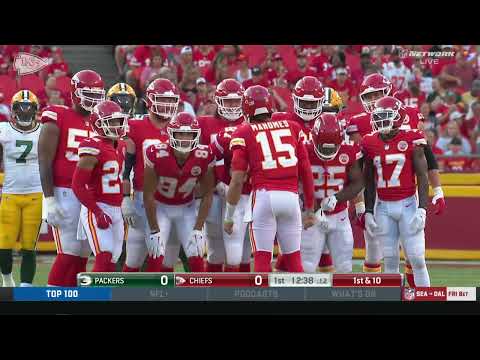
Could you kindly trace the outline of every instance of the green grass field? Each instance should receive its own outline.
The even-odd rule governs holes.
[[[431,286],[464,286],[473,287],[480,286],[480,262],[467,261],[459,262],[450,262],[430,261],[428,264],[431,281]],[[34,286],[46,286],[49,271],[54,258],[52,255],[39,255],[37,258],[37,270],[34,282]],[[20,257],[15,257],[13,270],[16,283],[18,286],[20,281]],[[354,272],[361,272],[362,268],[360,260],[354,260]],[[184,271],[183,267],[179,261],[175,268],[179,273]],[[93,265],[93,258],[91,258],[88,268],[89,270]],[[403,265],[400,270],[403,272]]]

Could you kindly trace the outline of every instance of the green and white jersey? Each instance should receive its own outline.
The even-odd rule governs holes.
[[[3,149],[4,179],[3,188],[2,192],[9,194],[25,194],[42,192],[39,170],[38,157],[38,143],[41,127],[38,123],[34,129],[24,132],[17,129],[9,122],[2,122],[0,125],[0,143]]]

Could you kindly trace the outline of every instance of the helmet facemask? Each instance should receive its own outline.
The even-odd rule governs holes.
[[[320,143],[314,145],[314,149],[317,156],[323,160],[331,160],[335,158],[335,157],[338,153],[340,149],[340,144],[328,143]]]
[[[34,122],[36,117],[37,108],[36,104],[29,102],[15,102],[12,107],[12,114],[16,124],[23,127],[27,127],[31,126]]]
[[[380,133],[387,133],[391,131],[395,122],[399,120],[400,116],[399,112],[396,110],[390,109],[376,108],[371,115],[371,121],[372,129]]]
[[[153,113],[161,117],[168,118],[172,118],[176,115],[179,103],[179,96],[172,93],[171,95],[163,94],[150,94],[149,99],[151,103],[149,110]]]
[[[294,106],[294,112],[301,118],[305,121],[311,121],[318,117],[322,112],[322,106],[323,98],[316,98],[312,95],[305,95],[302,97],[296,96],[298,95],[293,94]]]
[[[125,114],[129,114],[129,115],[133,114],[135,105],[135,97],[129,94],[124,93],[122,94],[115,94],[110,97],[110,101],[111,100],[118,104],[122,109]]]
[[[92,113],[93,108],[98,104],[105,100],[105,90],[100,88],[77,88],[74,93],[80,100],[79,105],[85,110]]]
[[[243,114],[242,106],[241,101],[242,103],[242,97],[237,94],[230,94],[227,96],[216,96],[215,101],[218,107],[218,113],[224,118],[231,121],[234,121],[240,118]]]
[[[193,129],[188,126],[182,126],[179,128],[167,128],[169,136],[170,146],[176,150],[182,153],[188,153],[196,149],[199,143],[200,137],[200,129]]]
[[[100,136],[115,140],[119,139],[125,136],[128,130],[128,115],[121,113],[114,113],[114,114],[99,119],[95,122],[95,126],[102,129],[103,135],[98,134]]]
[[[386,88],[373,90],[368,92],[364,92],[363,94],[360,94],[360,98],[363,106],[366,112],[371,114],[374,110],[376,101],[388,95],[390,92],[388,87],[384,87]]]

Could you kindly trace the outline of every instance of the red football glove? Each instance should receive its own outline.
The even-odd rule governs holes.
[[[445,211],[446,207],[446,203],[445,201],[443,192],[441,187],[437,187],[433,189],[434,195],[432,199],[432,205],[434,206],[435,210],[435,212],[434,210],[435,215],[440,215]]]
[[[100,209],[99,209],[94,212],[94,215],[99,229],[107,229],[112,223],[112,221],[110,217]]]

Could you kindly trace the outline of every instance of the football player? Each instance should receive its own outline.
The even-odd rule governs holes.
[[[125,83],[116,83],[108,90],[107,95],[107,99],[112,101],[116,103],[121,106],[123,112],[133,117],[135,112],[135,107],[137,102],[137,98],[135,92],[131,86]]]
[[[126,259],[123,271],[128,272],[138,272],[143,264],[147,255],[148,228],[143,201],[144,169],[146,162],[145,156],[146,150],[150,145],[157,144],[168,141],[167,125],[177,112],[180,99],[177,88],[170,80],[159,78],[150,83],[146,91],[146,100],[148,112],[141,120],[129,119],[128,137],[125,141],[127,148],[123,178],[123,190],[122,213],[129,226],[126,247]],[[134,169],[133,178],[133,198],[132,200],[130,177],[132,169]],[[173,269],[162,269],[162,271],[173,271]]]
[[[305,143],[311,142],[311,131],[316,119],[322,112],[322,108],[326,98],[325,89],[320,81],[316,77],[310,76],[306,76],[298,80],[293,91],[292,96],[294,104],[294,109],[293,113],[276,113],[272,115],[272,120],[283,119],[287,116],[290,120],[295,122],[300,126],[303,139]],[[327,272],[333,271],[332,259],[326,244],[319,263],[320,271]],[[275,264],[275,268],[280,271],[285,270],[281,254],[279,253]]]
[[[286,119],[271,120],[272,112],[272,97],[266,88],[258,85],[249,88],[245,91],[242,101],[243,111],[249,122],[239,126],[232,136],[230,146],[233,152],[231,180],[228,191],[224,228],[227,233],[232,233],[233,227],[240,225],[234,223],[234,213],[240,198],[246,174],[248,169],[252,185],[251,214],[247,214],[246,218],[251,221],[250,228],[250,237],[254,254],[254,272],[270,272],[275,235],[282,250],[286,270],[290,272],[303,272],[300,254],[300,245],[302,222],[298,191],[298,176],[303,184],[305,210],[304,229],[314,225],[313,199],[313,177],[300,126]]]
[[[374,109],[376,101],[385,96],[391,95],[393,85],[383,74],[375,73],[366,77],[363,81],[360,88],[359,96],[365,111],[350,117],[347,122],[347,133],[352,141],[358,144],[364,136],[372,132],[372,127],[370,121],[370,115]],[[432,203],[435,207],[435,214],[441,214],[446,207],[440,181],[438,166],[430,146],[423,146],[428,165],[428,173],[429,181],[432,186],[434,194],[432,199]],[[380,244],[369,238],[369,234],[364,231],[365,242],[366,246],[366,256],[363,270],[366,272],[381,272],[381,262]],[[423,115],[416,109],[412,107],[403,106],[406,114],[403,125],[401,123],[402,129],[423,129]],[[361,198],[355,200],[359,223],[364,228],[364,203]],[[405,270],[409,284],[413,287],[413,277],[411,271],[411,267],[406,260],[406,265]]]
[[[144,173],[144,205],[150,230],[147,246],[148,250],[147,271],[154,272],[160,271],[162,267],[173,268],[178,257],[181,245],[188,259],[189,270],[193,272],[203,272],[205,268],[203,257],[205,250],[205,243],[202,229],[210,207],[215,184],[215,177],[213,168],[215,158],[209,146],[199,144],[201,131],[198,123],[194,116],[186,112],[180,112],[168,125],[169,142],[152,145],[147,148],[146,157],[146,165]],[[193,192],[198,182],[199,188],[197,194],[202,198],[197,216]],[[164,257],[167,242],[170,249],[176,248],[175,256]],[[173,226],[176,231],[177,237],[169,236]],[[171,262],[163,265],[164,260]]]
[[[36,267],[35,250],[42,220],[42,191],[38,163],[38,142],[41,126],[36,120],[39,103],[34,93],[29,90],[21,90],[12,97],[11,106],[11,121],[0,123],[0,153],[3,159],[5,175],[0,207],[0,265],[4,287],[14,287],[15,283],[12,276],[12,253],[18,238],[20,240],[22,259],[20,274],[20,286],[31,286],[35,275]]]
[[[91,252],[88,242],[77,241],[77,231],[81,205],[71,188],[73,174],[79,158],[78,149],[80,143],[93,134],[89,121],[89,116],[94,106],[103,101],[105,96],[104,83],[99,74],[91,70],[81,70],[73,76],[71,82],[71,92],[73,108],[57,105],[47,106],[40,117],[43,124],[39,140],[39,165],[42,187],[47,208],[47,221],[52,227],[57,250],[57,256],[49,273],[48,284],[54,286],[76,286],[77,282],[76,277],[77,273],[86,271],[86,265]]]
[[[239,254],[242,254],[241,265],[241,271],[250,271],[250,262],[251,252],[248,241],[243,242],[244,247],[240,253],[236,245],[229,241],[233,238],[230,235],[224,236],[222,220],[225,206],[225,186],[222,181],[218,183],[218,190],[213,194],[212,204],[206,221],[204,230],[207,244],[207,272],[220,272],[224,271],[224,264],[237,266],[238,262],[236,258]],[[217,85],[215,93],[215,100],[217,107],[217,113],[213,116],[199,116],[198,119],[201,129],[201,144],[208,145],[213,144],[217,135],[226,128],[231,129],[226,133],[231,133],[233,128],[241,124],[245,121],[243,114],[241,102],[244,91],[245,91],[241,83],[234,79],[225,79]],[[223,160],[219,160],[215,167],[215,171],[217,179],[222,179],[226,171]],[[234,234],[234,238],[241,237],[241,231]],[[229,267],[228,270],[231,271],[234,269]]]
[[[365,159],[364,165],[365,181],[365,203],[366,207],[365,226],[370,237],[382,245],[385,273],[399,273],[399,247],[400,243],[412,267],[415,285],[423,287],[431,286],[425,259],[425,240],[424,231],[428,199],[428,175],[427,163],[423,146],[427,145],[424,136],[418,129],[400,129],[407,115],[400,100],[387,96],[378,100],[372,113],[372,126],[375,131],[363,138],[361,144]],[[416,194],[418,186],[418,205]],[[375,205],[375,196],[379,197]]]
[[[306,272],[315,272],[325,243],[327,242],[332,253],[335,271],[345,273],[352,272],[353,235],[348,214],[348,201],[353,199],[363,188],[362,170],[359,161],[362,156],[360,147],[352,143],[345,143],[342,127],[334,113],[323,113],[315,122],[312,132],[312,143],[306,145],[308,151],[313,173],[316,204],[316,212],[317,224],[302,232],[301,253],[303,267]]]
[[[121,211],[122,193],[121,171],[123,167],[124,154],[122,152],[121,138],[126,135],[128,115],[122,112],[122,108],[116,103],[107,100],[95,106],[90,117],[90,121],[95,137],[82,140],[78,151],[79,159],[72,181],[72,189],[81,203],[80,219],[78,235],[80,241],[87,239],[91,249],[95,256],[93,272],[114,272],[116,262],[121,254],[124,235],[124,223]]]

